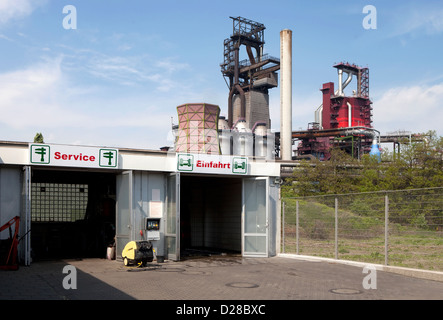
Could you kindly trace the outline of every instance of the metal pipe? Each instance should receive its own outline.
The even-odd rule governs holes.
[[[346,80],[345,81],[344,83],[343,81],[342,90],[344,90],[345,89],[347,85],[351,82],[352,78],[353,73],[352,75],[352,73],[348,73],[348,76]]]
[[[280,54],[281,62],[280,66],[281,74],[280,102],[281,106],[281,121],[280,125],[281,129],[281,134],[280,155],[282,160],[292,160],[292,31],[288,29],[280,31]]]
[[[385,265],[388,265],[388,261],[389,245],[388,241],[389,229],[389,200],[388,195],[385,195],[385,249]]]
[[[352,74],[351,72],[347,72],[345,71],[348,75],[347,79],[343,82],[343,70],[341,69],[337,69],[338,73],[338,89],[335,93],[335,95],[342,96],[344,95],[344,90],[349,83],[351,82],[352,78]]]
[[[240,116],[241,118],[245,118],[246,116],[246,100],[244,91],[239,84],[236,84],[235,87],[240,95],[241,107],[240,112]]]
[[[336,70],[338,71],[338,94],[339,96],[343,95],[343,90],[342,86],[343,86],[342,80],[343,70],[341,69]]]
[[[315,112],[315,122],[319,124],[321,130],[322,128],[323,130],[322,123],[322,118],[323,108],[323,104],[321,104],[317,109]]]
[[[244,91],[241,87],[240,85],[236,84],[231,89],[229,93],[228,102],[228,125],[231,129],[233,128],[234,120],[238,120],[239,119],[234,119],[233,106],[233,102],[232,100],[235,93],[238,93],[240,96],[240,118],[245,118],[246,114],[246,100]]]
[[[348,130],[345,127],[344,130],[344,134],[356,134],[371,135],[374,137],[376,137],[376,133],[379,137],[379,142],[380,140],[380,133],[379,131],[375,129],[362,126],[355,126],[357,127],[352,127],[352,129]]]
[[[282,236],[282,252],[285,253],[285,203],[283,200],[282,205],[283,203],[282,210],[282,231],[283,229]]]
[[[228,127],[231,128],[232,128],[233,124],[233,104],[232,100],[234,92],[234,87],[232,87],[229,93],[228,100]]]
[[[296,204],[296,253],[298,256],[299,252],[299,202],[297,199]]]
[[[335,259],[338,259],[338,200],[339,199],[335,198],[335,216],[334,214],[335,220],[335,224],[334,222],[335,228],[335,232],[334,230],[335,238],[334,242],[335,244]]]
[[[348,127],[352,127],[352,106],[349,101],[348,103],[347,101],[348,111]]]

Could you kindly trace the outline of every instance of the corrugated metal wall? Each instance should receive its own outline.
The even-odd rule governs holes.
[[[146,240],[146,235],[144,223],[145,218],[154,217],[154,212],[150,212],[155,208],[151,205],[154,201],[155,203],[162,202],[162,215],[160,225],[160,231],[163,236],[164,230],[165,200],[165,189],[166,179],[164,174],[140,171],[133,171],[133,186],[132,190],[133,196],[133,214],[131,236],[131,240]],[[163,244],[163,240],[159,241],[152,241],[154,247],[158,249],[158,254],[163,255],[164,248]],[[143,230],[143,237],[140,233],[140,230]]]

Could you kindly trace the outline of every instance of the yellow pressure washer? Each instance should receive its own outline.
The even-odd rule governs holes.
[[[131,241],[126,244],[123,250],[122,255],[123,261],[125,266],[133,265],[146,266],[147,262],[152,262],[154,257],[152,243],[149,241]]]

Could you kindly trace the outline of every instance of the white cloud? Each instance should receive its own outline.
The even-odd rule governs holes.
[[[170,74],[180,70],[189,70],[189,65],[186,63],[182,63],[173,61],[177,59],[171,58],[164,58],[162,59],[156,63],[156,66],[160,68]]]
[[[8,41],[12,41],[10,38],[2,34],[0,34],[0,39],[3,39]]]
[[[84,88],[69,77],[69,73],[63,73],[63,58],[56,58],[21,70],[0,74],[0,140],[27,141],[33,138],[36,132],[42,132],[45,137],[45,141],[49,143],[75,143],[89,145],[102,145],[126,147],[151,148],[156,148],[165,144],[170,128],[170,117],[174,116],[176,101],[171,101],[172,97],[164,97],[150,96],[143,93],[133,96],[117,96],[110,94],[108,89],[103,96],[103,88]]]
[[[393,16],[389,19],[393,21],[394,29],[390,35],[390,36],[413,35],[423,34],[424,33],[429,35],[438,34],[443,32],[443,10],[440,6],[436,8],[431,5],[427,5],[421,2],[419,7],[410,8],[392,12]]]
[[[0,111],[2,115],[0,122],[13,128],[18,129],[32,126],[49,127],[66,125],[75,121],[85,121],[85,117],[79,115],[63,107],[63,89],[66,84],[60,68],[61,59],[56,59],[51,61],[35,65],[25,69],[2,74],[0,76]]]
[[[373,104],[374,110],[374,127],[383,133],[392,131],[401,130],[411,131],[415,133],[426,132],[430,130],[436,130],[439,135],[443,134],[443,127],[442,123],[443,115],[443,83],[430,86],[417,86],[392,88],[386,91],[379,99],[375,100]]]
[[[59,46],[66,52],[63,56],[65,61],[63,66],[71,73],[81,73],[83,77],[89,75],[96,79],[105,81],[109,85],[117,85],[127,87],[133,87],[142,86],[162,92],[169,92],[174,89],[187,91],[189,86],[187,82],[178,79],[184,77],[192,77],[191,69],[188,63],[177,61],[178,59],[170,57],[160,58],[153,57],[146,54],[134,55],[116,55],[108,54],[88,49],[71,48],[66,46]]]
[[[29,16],[37,7],[46,3],[46,0],[0,0],[0,25],[3,25],[11,21],[16,19],[20,19]]]

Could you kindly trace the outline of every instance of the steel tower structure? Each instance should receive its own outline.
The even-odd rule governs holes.
[[[269,109],[269,102],[268,89],[278,86],[278,80],[276,71],[280,69],[280,60],[276,58],[264,54],[264,34],[265,26],[260,23],[240,17],[230,17],[233,21],[233,32],[231,37],[224,40],[224,60],[221,65],[221,71],[229,87],[228,110],[228,125],[231,130],[237,121],[242,120],[246,121],[246,126],[251,130],[257,122],[265,123],[268,129],[270,128]],[[240,51],[242,46],[245,47],[248,59],[240,61]]]

